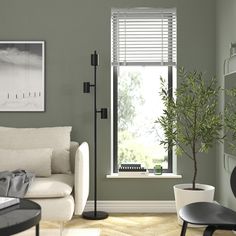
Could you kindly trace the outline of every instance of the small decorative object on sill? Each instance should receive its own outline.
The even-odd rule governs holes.
[[[146,168],[142,167],[141,168],[141,164],[121,164],[120,168],[119,169],[118,175],[121,176],[145,176],[149,174],[148,170]]]
[[[154,168],[154,174],[157,175],[162,175],[163,171],[163,170],[162,166],[158,164],[159,165],[155,165]]]

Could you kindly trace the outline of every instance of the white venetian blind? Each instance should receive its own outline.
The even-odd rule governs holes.
[[[162,65],[171,66],[176,65],[176,9],[151,9],[147,8],[141,9],[133,8],[135,9],[112,9],[112,65],[116,66],[121,65]]]

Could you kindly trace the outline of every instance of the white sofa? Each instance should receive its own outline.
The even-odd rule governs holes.
[[[83,212],[89,193],[89,148],[87,143],[85,142],[80,145],[76,142],[70,142],[69,138],[69,159],[70,171],[63,173],[57,170],[58,173],[47,173],[45,177],[38,176],[34,179],[27,192],[24,198],[28,198],[38,203],[42,208],[42,220],[65,222],[70,220],[74,214],[79,216]],[[52,157],[54,166],[58,164],[57,168],[61,166],[63,168],[68,164],[60,157],[61,153],[57,152],[58,148],[63,146],[63,142],[68,143],[68,137],[67,137],[65,142],[63,135],[66,136],[70,136],[70,127],[58,127],[35,129],[28,129],[0,127],[0,150],[17,150],[17,152],[21,152],[29,146],[30,150],[34,148],[42,153],[40,148],[52,148]],[[44,170],[43,175],[45,175],[46,162],[42,158],[42,165],[38,167]],[[18,168],[24,168],[26,160],[22,160],[23,162]],[[59,140],[55,141],[50,141],[54,137]],[[11,164],[8,169],[14,169]],[[27,167],[31,165],[36,168],[31,162]],[[0,163],[0,170],[3,168]],[[21,155],[17,155],[17,157],[21,158]],[[0,157],[0,161],[4,157]],[[57,136],[54,135],[58,132]]]

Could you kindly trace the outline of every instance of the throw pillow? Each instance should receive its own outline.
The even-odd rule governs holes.
[[[43,148],[45,149],[0,149],[0,171],[12,171],[18,169],[20,169],[28,171],[33,173],[37,176],[42,177],[47,177],[51,175],[51,165],[52,149],[48,148]]]

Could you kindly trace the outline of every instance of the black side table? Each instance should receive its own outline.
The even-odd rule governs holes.
[[[25,199],[20,199],[20,203],[0,210],[0,235],[2,235],[6,236],[18,233],[26,230],[34,226],[35,226],[35,236],[39,236],[39,223],[41,219],[41,207],[36,203],[32,201]]]

